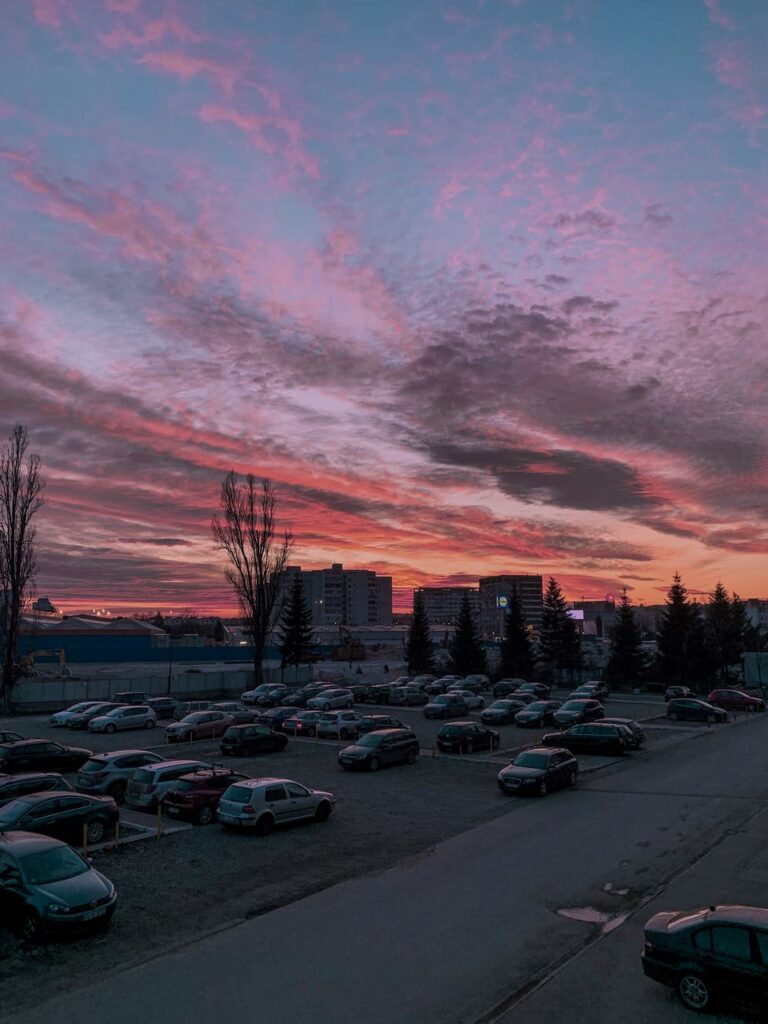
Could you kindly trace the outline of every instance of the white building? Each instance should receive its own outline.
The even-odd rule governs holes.
[[[295,578],[298,574],[302,581],[306,598],[312,610],[313,626],[337,626],[341,624],[349,626],[392,626],[392,577],[380,576],[373,571],[364,569],[345,570],[339,562],[329,568],[317,570],[302,570],[300,566],[289,566],[286,570],[283,583],[282,594],[277,606],[282,608],[289,595]]]

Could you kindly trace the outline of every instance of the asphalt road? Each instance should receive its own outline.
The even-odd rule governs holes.
[[[757,812],[768,792],[768,761],[764,756],[768,715],[701,732],[684,742],[607,768],[583,781],[577,789],[550,795],[546,800],[511,800],[509,813],[442,843],[425,855],[379,874],[349,881],[96,983],[93,987],[52,1000],[31,1011],[7,1019],[15,1024],[46,1024],[55,1019],[109,1019],[112,1024],[203,1022],[215,1017],[236,1024],[251,1024],[254,1018],[273,1024],[310,1020],[315,1024],[356,1024],[362,1015],[368,1024],[389,1024],[396,1018],[428,1024],[471,1024],[562,958],[578,953],[593,936],[593,927],[558,912],[587,907],[618,923],[642,898],[695,859],[716,840]],[[624,1017],[595,1015],[588,1000],[583,1015],[565,1013],[570,1020],[615,1021]],[[508,1019],[529,1021],[523,1003]]]

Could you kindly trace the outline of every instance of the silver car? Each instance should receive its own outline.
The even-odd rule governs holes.
[[[105,715],[110,711],[119,707],[123,707],[126,705],[121,705],[110,702],[101,702],[90,706],[79,712],[74,712],[67,718],[66,725],[68,728],[73,730],[86,729],[89,723],[93,718]]]
[[[91,701],[84,701],[73,705],[65,709],[52,714],[49,720],[49,724],[53,727],[66,726],[70,719],[91,708],[103,704],[103,702]]]
[[[112,709],[105,714],[92,718],[88,723],[88,730],[92,732],[113,733],[117,731],[142,728],[153,729],[157,722],[157,715],[150,707],[140,705],[136,706],[130,705]]]
[[[124,801],[128,782],[135,771],[139,768],[164,761],[162,756],[149,751],[137,749],[126,749],[93,755],[78,771],[76,786],[79,791],[91,794],[103,794],[111,796],[118,804]]]
[[[469,710],[482,710],[485,706],[485,699],[471,690],[455,689],[451,688],[448,692],[453,695],[457,695],[463,698]]]
[[[134,771],[129,780],[126,792],[126,801],[129,806],[140,808],[151,808],[157,806],[165,794],[181,776],[205,768],[211,768],[210,764],[197,760],[177,760],[162,760]]]
[[[335,797],[332,793],[310,789],[294,781],[280,778],[257,778],[235,783],[226,790],[220,800],[217,814],[219,822],[225,827],[247,828],[262,836],[270,833],[275,826],[299,820],[327,821],[335,805]]]
[[[248,724],[252,723],[259,712],[254,708],[248,708],[242,702],[226,701],[211,703],[209,710],[223,712],[231,716],[234,720],[235,724]]]
[[[319,694],[307,702],[307,710],[316,710],[327,711],[337,708],[352,708],[354,699],[352,692],[347,689],[328,689]]]
[[[346,739],[356,736],[358,731],[357,724],[362,716],[352,710],[343,710],[322,713],[317,724],[317,736],[323,738]]]

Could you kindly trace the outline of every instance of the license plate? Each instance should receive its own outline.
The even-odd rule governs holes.
[[[81,915],[81,920],[91,920],[103,915],[106,911],[106,908],[95,908],[97,909],[90,910],[86,912]]]

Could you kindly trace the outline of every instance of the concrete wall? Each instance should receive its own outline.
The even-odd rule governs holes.
[[[167,665],[171,657],[171,652],[168,646],[153,643],[153,635],[83,634],[58,632],[49,634],[42,633],[22,635],[19,641],[19,655],[24,655],[36,650],[64,649],[66,663],[148,662]],[[252,650],[250,646],[187,646],[174,642],[172,652],[173,664],[184,662],[252,662]],[[269,647],[265,653],[265,660],[279,660],[279,652]],[[39,663],[54,662],[57,658],[41,657]]]

